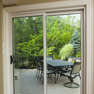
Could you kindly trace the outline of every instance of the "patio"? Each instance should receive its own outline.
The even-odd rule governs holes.
[[[14,94],[43,94],[43,85],[41,84],[41,80],[40,82],[38,78],[37,80],[36,73],[36,69],[15,69],[15,76],[17,76],[17,80],[15,80],[15,91],[16,93]],[[48,94],[80,94],[80,88],[67,88],[63,85],[65,82],[69,82],[69,81],[67,77],[59,77],[59,78],[56,84],[55,84],[53,75],[52,74],[52,79],[47,78],[49,79],[47,79],[48,83],[47,90]],[[80,80],[78,76],[75,80],[74,78],[74,81],[80,84]]]

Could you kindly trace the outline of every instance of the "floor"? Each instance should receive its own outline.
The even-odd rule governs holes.
[[[17,78],[15,80],[15,94],[43,94],[43,85],[41,84],[41,80],[40,82],[38,78],[37,80],[36,73],[36,69],[15,69],[15,76],[17,76]],[[47,82],[48,80],[47,85],[47,93],[50,94],[80,94],[80,87],[78,88],[66,88],[64,85],[64,83],[70,81],[66,78],[68,77],[59,77],[59,78],[56,84],[55,84],[54,80],[54,76],[52,76],[52,79],[49,79],[48,77]],[[74,80],[74,81],[80,84],[80,80],[79,77]]]

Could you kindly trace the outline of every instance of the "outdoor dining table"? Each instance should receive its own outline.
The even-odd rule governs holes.
[[[60,60],[46,60],[47,65],[51,66],[53,70],[56,74],[59,74],[60,68],[61,67],[73,66],[74,64],[74,63],[66,61]],[[58,79],[58,75],[56,78],[55,76],[55,83],[56,83]],[[45,60],[41,60],[41,64],[43,65],[44,61]]]
[[[54,67],[62,67],[69,66],[73,66],[74,63],[66,61],[60,60],[46,60],[46,63],[51,66]],[[44,61],[42,60],[41,60],[42,62]]]
[[[69,66],[73,66],[74,63],[66,61],[60,60],[47,60],[46,63],[51,66],[54,67],[62,67]]]
[[[58,72],[59,74],[60,69],[63,67],[68,67],[68,66],[72,67],[74,64],[74,63],[66,61],[60,60],[46,60],[47,65],[51,66],[53,70],[57,73]],[[41,60],[43,66],[44,61],[43,63],[43,60]]]

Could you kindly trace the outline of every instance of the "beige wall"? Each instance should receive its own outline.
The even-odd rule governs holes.
[[[3,94],[3,84],[2,77],[3,79],[2,72],[2,4],[1,0],[0,1],[0,94]]]

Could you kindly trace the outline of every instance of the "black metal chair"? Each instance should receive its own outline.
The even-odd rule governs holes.
[[[60,76],[64,76],[69,77],[67,78],[71,81],[70,82],[66,82],[64,85],[65,87],[72,88],[78,88],[80,85],[77,83],[76,83],[73,81],[75,77],[76,78],[78,75],[80,77],[81,63],[82,62],[76,62],[75,60],[73,67],[72,65],[71,70],[65,70],[68,72],[62,72],[61,70],[60,75]],[[80,61],[81,61],[81,60],[80,59]]]
[[[47,70],[53,70],[53,68],[51,66],[47,65]],[[51,56],[47,56],[47,60],[52,60],[54,58]]]
[[[71,67],[69,66],[64,67],[62,69],[62,66],[59,70],[59,71],[66,72],[68,71],[66,70],[71,70]],[[74,61],[74,57],[69,56],[68,60],[67,61],[72,63]]]
[[[48,77],[48,78],[52,79],[51,75],[54,74],[55,75],[54,79],[56,84],[56,72],[53,70],[48,70],[48,68],[46,72]],[[42,82],[43,85],[44,78],[43,74],[44,76],[44,72],[42,68],[41,73],[41,77],[40,75],[41,78],[40,79]]]
[[[74,59],[74,57],[69,56],[68,61],[68,62],[72,62]]]
[[[54,79],[56,84],[56,73],[53,68],[54,67],[52,67],[48,65],[47,66],[47,72],[46,70],[48,78],[52,79],[51,75],[54,74],[55,75]],[[42,81],[42,85],[44,80],[43,74],[44,75],[43,62],[41,62],[41,73],[40,80]],[[52,60],[53,58],[51,56],[47,56],[47,60]]]
[[[40,80],[41,76],[40,78],[41,74],[41,70],[42,70],[41,66],[40,61],[43,60],[43,56],[37,56],[36,59],[37,71],[36,73],[37,79],[38,77]]]

